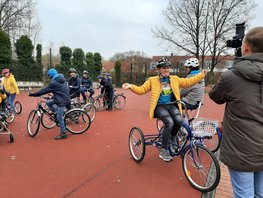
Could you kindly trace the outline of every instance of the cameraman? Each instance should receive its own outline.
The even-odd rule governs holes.
[[[217,84],[213,87],[209,93],[211,99],[218,104],[222,104],[226,103],[223,124],[223,134],[222,143],[220,151],[220,160],[228,167],[234,192],[234,197],[245,198],[263,197],[263,117],[263,27],[257,27],[250,30],[244,37],[241,49],[242,53],[242,57],[236,58],[232,69],[223,73]]]

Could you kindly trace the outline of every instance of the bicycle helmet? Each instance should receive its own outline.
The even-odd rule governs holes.
[[[88,72],[89,71],[85,70],[84,69],[83,74],[87,74],[88,76]]]
[[[101,79],[105,78],[101,75],[100,75],[96,78]]]
[[[184,66],[187,67],[198,67],[199,66],[199,62],[197,58],[190,58],[186,60]]]
[[[171,66],[171,62],[167,59],[163,57],[163,58],[159,60],[156,66],[158,68],[164,67]]]
[[[76,73],[76,69],[74,68],[70,68],[69,71],[69,73]]]
[[[9,73],[10,71],[10,70],[6,68],[2,70],[2,74]]]
[[[53,69],[49,69],[47,73],[48,77],[51,78],[57,74],[58,74],[57,70]]]

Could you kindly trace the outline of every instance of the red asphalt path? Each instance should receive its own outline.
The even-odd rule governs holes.
[[[128,136],[130,129],[134,126],[140,127],[145,134],[150,134],[156,131],[155,120],[151,121],[149,118],[149,94],[139,96],[125,90],[118,90],[118,92],[124,92],[127,97],[127,103],[124,110],[118,110],[98,112],[96,117],[89,130],[85,134],[79,135],[73,135],[69,133],[67,140],[55,141],[54,138],[59,132],[58,128],[47,130],[42,127],[39,133],[36,137],[32,138],[27,135],[26,122],[30,110],[36,106],[37,98],[28,97],[26,93],[22,93],[16,97],[23,104],[23,110],[21,115],[17,115],[15,121],[9,127],[14,134],[15,139],[14,143],[8,143],[9,137],[6,135],[0,135],[0,198],[59,198],[63,197],[78,198],[87,197],[91,198],[96,197],[102,198],[135,197],[163,197],[200,198],[202,194],[190,186],[183,173],[180,157],[176,157],[171,163],[166,163],[158,157],[159,153],[157,149],[150,147],[146,147],[146,155],[143,161],[139,164],[133,161],[129,153],[128,146]],[[212,118],[221,120],[224,108],[213,103],[206,95],[200,116]]]

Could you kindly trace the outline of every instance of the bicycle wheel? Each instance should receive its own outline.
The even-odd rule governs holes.
[[[15,118],[15,114],[13,110],[9,104],[7,104],[5,112],[7,119],[6,117],[6,122],[10,124],[11,123],[13,122]]]
[[[163,122],[159,119],[157,119],[156,122],[157,129],[160,133],[161,128],[164,126]]]
[[[205,147],[209,149],[210,151],[214,152],[218,151],[219,147],[220,149],[221,141],[221,133],[218,127],[216,130],[216,133],[211,136],[211,137],[207,139],[207,138],[202,140],[203,143]]]
[[[14,103],[15,109],[16,114],[20,114],[22,111],[22,104],[18,101],[17,101]]]
[[[29,136],[34,137],[39,131],[40,123],[41,119],[40,116],[40,112],[37,110],[32,110],[29,114],[27,121],[27,129]]]
[[[85,132],[89,129],[91,122],[89,115],[83,110],[81,109],[73,109],[69,111],[68,111],[65,116],[64,119],[65,124],[68,131],[74,134],[80,134]]]
[[[98,97],[94,99],[94,105],[97,111],[101,111],[105,109],[107,105],[107,103],[104,97]]]
[[[86,104],[83,108],[83,109],[87,114],[88,112],[89,117],[90,115],[91,122],[93,122],[96,116],[96,109],[94,105],[90,104]]]
[[[219,164],[216,158],[213,153],[202,145],[198,144],[191,146],[187,148],[183,156],[182,163],[184,173],[187,179],[191,185],[192,186],[199,191],[204,192],[208,192],[214,190],[217,186],[219,182],[220,178],[220,169]]]
[[[113,103],[115,108],[118,110],[120,110],[124,108],[126,104],[126,98],[122,95],[116,95],[114,98],[114,99]]]
[[[49,129],[53,128],[57,125],[56,124],[53,118],[48,115],[49,114],[43,113],[41,116],[41,123],[44,128]]]
[[[145,147],[145,143],[144,136],[140,128],[136,127],[133,127],[130,132],[129,135],[129,150],[132,157],[137,163],[141,162],[144,158],[146,149]]]

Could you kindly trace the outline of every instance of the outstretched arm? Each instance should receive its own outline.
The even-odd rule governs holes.
[[[151,89],[151,84],[150,80],[147,80],[143,85],[139,86],[133,85],[135,84],[124,83],[122,86],[123,89],[129,89],[133,92],[139,95],[142,95],[150,91]]]

